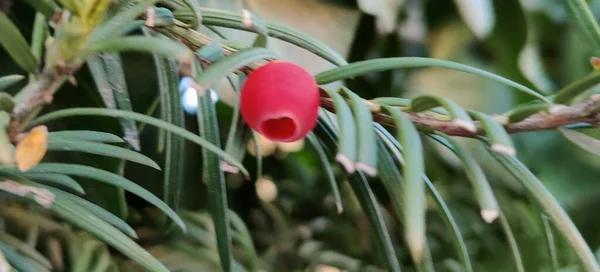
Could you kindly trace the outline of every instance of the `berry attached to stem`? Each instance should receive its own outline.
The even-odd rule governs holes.
[[[291,142],[305,137],[316,125],[320,100],[318,86],[311,74],[296,64],[284,61],[273,61],[258,68],[249,75],[242,88],[240,102],[240,110],[243,118],[250,127],[271,141],[280,142]]]

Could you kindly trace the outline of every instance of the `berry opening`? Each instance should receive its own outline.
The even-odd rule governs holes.
[[[286,117],[279,118],[274,118],[265,120],[261,125],[262,132],[264,136],[274,141],[283,141],[289,139],[295,135],[297,128],[296,124],[292,118]]]

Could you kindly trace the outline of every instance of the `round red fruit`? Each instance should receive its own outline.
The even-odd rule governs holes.
[[[318,85],[312,76],[304,69],[296,64],[284,61],[274,61],[261,66],[249,75],[242,88],[240,102],[240,109],[242,117],[249,126],[262,135],[272,141],[279,142],[290,142],[298,140],[306,136],[316,125],[320,100]]]

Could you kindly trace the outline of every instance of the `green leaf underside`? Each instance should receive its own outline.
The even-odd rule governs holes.
[[[373,118],[371,112],[367,106],[358,95],[354,94],[348,88],[341,88],[350,99],[356,124],[358,139],[357,145],[358,153],[356,166],[357,170],[360,170],[370,176],[375,176],[377,173],[376,169],[377,165],[377,148],[375,132],[373,128]],[[340,134],[345,136],[348,134]]]
[[[453,62],[443,60],[417,57],[398,57],[394,58],[383,58],[356,62],[320,73],[315,76],[318,84],[325,84],[340,80],[362,75],[372,72],[383,71],[393,69],[427,67],[434,67],[445,68],[464,72],[488,78],[512,87],[546,102],[550,102],[547,98],[540,94],[520,84],[492,73],[476,68]]]
[[[52,265],[46,257],[36,250],[36,248],[31,246],[25,242],[14,236],[6,232],[0,232],[0,240],[13,248],[20,254],[21,254],[25,257],[29,258],[34,261],[45,269],[51,269]]]
[[[0,38],[0,44],[15,62],[24,70],[31,73],[36,73],[39,65],[38,62],[28,49],[30,48],[25,38],[21,34],[18,29],[4,12],[0,11]]]
[[[12,267],[16,269],[21,272],[41,272],[50,271],[50,270],[42,266],[33,260],[20,254],[14,249],[6,244],[0,241],[0,249],[5,257]]]
[[[576,227],[557,201],[545,187],[539,179],[524,165],[515,157],[495,152],[490,152],[494,158],[524,186],[531,195],[550,217],[562,236],[567,240],[570,247],[576,252],[579,259],[586,271],[590,271],[595,272],[600,271],[600,267],[590,249]]]
[[[220,259],[220,263],[223,270],[227,272],[231,271],[233,260],[231,249],[231,234],[229,222],[226,184],[223,171],[221,169],[221,161],[218,156],[206,149],[202,149],[202,177],[208,188],[208,194],[211,214],[215,227],[217,243],[217,247]],[[218,122],[215,108],[210,93],[198,98],[198,106],[197,117],[199,128],[199,132],[202,137],[217,147],[220,147],[220,135]],[[201,81],[195,74],[195,81]],[[200,76],[205,75],[203,72]]]
[[[442,133],[437,133],[437,135],[428,135],[432,138],[452,151],[458,157],[461,162],[469,180],[473,187],[475,197],[482,211],[482,217],[484,211],[493,212],[498,213],[490,220],[494,220],[499,214],[499,208],[498,203],[494,195],[491,187],[481,167],[477,162],[475,158],[456,142],[454,139],[447,135]]]
[[[239,233],[240,238],[240,242],[245,249],[248,255],[248,259],[250,263],[250,271],[252,272],[257,271],[257,260],[259,260],[253,241],[252,235],[243,221],[234,211],[230,211],[229,216],[231,220],[231,224],[234,231]]]
[[[381,137],[378,140],[378,159],[379,163],[378,164],[379,176],[392,203],[396,218],[400,224],[404,224],[404,205],[402,183],[403,181],[399,169],[386,146],[391,147],[395,151],[394,155],[401,157],[399,151],[380,134],[377,134]],[[417,271],[433,271],[433,269],[424,268],[432,265],[430,258],[431,253],[427,245],[424,249],[424,257],[422,263],[416,263],[417,267]]]
[[[515,155],[516,150],[509,135],[504,128],[498,121],[487,115],[479,112],[473,111],[469,111],[469,114],[475,119],[479,121],[486,135],[491,141],[492,150],[497,152],[504,153],[511,155]]]
[[[182,230],[185,230],[185,226],[181,220],[173,210],[158,198],[144,188],[121,176],[104,170],[82,165],[55,163],[41,163],[27,172],[38,173],[54,173],[78,176],[92,179],[116,186],[134,194],[149,202],[164,212],[179,225]]]
[[[79,197],[63,192],[57,190],[53,193],[58,193],[70,201],[80,206],[96,216],[101,219],[112,225],[124,233],[133,238],[137,239],[138,237],[134,229],[130,226],[124,221],[120,218],[109,212],[97,205],[93,203]]]
[[[400,271],[400,266],[398,261],[396,258],[393,246],[385,225],[383,222],[382,216],[375,198],[364,175],[359,172],[348,176],[348,179],[356,195],[372,229],[374,230],[374,235],[377,241],[378,248],[381,253],[383,253],[386,264],[389,271]],[[317,130],[323,129],[330,141],[335,142],[337,138],[337,132],[330,126],[322,122],[323,121],[320,117]]]
[[[7,88],[17,83],[25,78],[24,76],[20,75],[8,75],[10,76],[6,76],[0,77],[0,91],[4,91]]]
[[[133,6],[124,11],[118,13],[114,16],[107,22],[103,22],[103,24],[95,28],[90,34],[87,40],[87,45],[93,45],[105,40],[113,36],[120,34],[123,28],[135,20],[139,15],[143,13],[151,6],[155,4],[159,0],[141,0]]]
[[[102,54],[101,58],[104,64],[106,75],[106,79],[111,88],[115,103],[117,109],[128,111],[133,111],[133,110],[123,68],[123,66],[120,55],[114,53],[112,54]],[[134,150],[139,151],[141,150],[140,143],[139,134],[134,120],[121,119],[120,122],[124,135],[123,139],[129,143]]]
[[[405,211],[405,234],[413,259],[418,263],[421,257],[423,249],[425,245],[425,184],[423,180],[424,167],[422,146],[418,132],[408,117],[398,109],[387,106],[383,106],[395,120],[397,127],[397,138],[399,143],[403,148],[403,159],[405,164],[403,168],[404,187]]]
[[[47,150],[50,151],[58,151],[81,152],[112,157],[126,160],[134,162],[160,170],[158,164],[151,159],[141,153],[124,148],[106,144],[93,142],[70,140],[49,140]]]
[[[248,172],[239,161],[236,160],[228,154],[211,143],[200,137],[184,129],[152,117],[137,113],[111,109],[93,108],[72,108],[70,109],[56,111],[39,117],[35,120],[32,125],[37,125],[54,120],[67,117],[80,116],[100,116],[120,118],[127,118],[148,124],[168,131],[203,147],[218,155],[227,162],[232,165],[239,168],[248,177]]]
[[[347,163],[352,163],[356,161],[358,152],[357,148],[358,144],[357,140],[356,125],[354,121],[354,117],[350,108],[341,95],[334,91],[323,88],[333,100],[337,118],[337,123],[339,128],[340,134],[345,136],[338,138],[338,154],[335,158],[340,161],[340,156],[347,158]],[[347,172],[353,172],[355,167],[349,165],[343,165],[346,169]]]
[[[33,8],[39,12],[41,12],[45,17],[49,18],[53,17],[52,16],[59,8],[55,1],[51,0],[25,0],[26,4],[27,3]]]
[[[401,154],[402,148],[398,142],[384,127],[376,123],[375,127],[378,133],[380,139],[386,148],[379,152],[381,164],[388,164],[385,171],[382,168],[380,176],[391,198],[400,221],[404,216],[399,212],[403,211],[403,205],[400,199],[402,199],[402,178],[398,169],[394,164],[392,156],[395,157],[396,161],[404,166],[404,160]],[[467,271],[472,271],[472,266],[466,244],[455,220],[448,207],[426,175],[423,173],[423,178],[426,183],[429,192],[434,199],[439,213],[447,229],[451,231],[454,245],[458,253],[464,269]],[[427,256],[428,246],[424,255]]]
[[[89,141],[93,142],[116,143],[121,143],[125,142],[122,138],[116,135],[109,133],[93,131],[83,130],[74,130],[70,131],[54,131],[48,133],[48,141],[57,140],[68,140]]]
[[[74,191],[82,195],[86,194],[84,190],[79,183],[72,178],[66,175],[62,174],[40,173],[28,173],[28,172],[21,175],[26,178],[38,181],[45,181],[54,184],[61,185]]]

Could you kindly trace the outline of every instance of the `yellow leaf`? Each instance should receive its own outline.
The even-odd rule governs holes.
[[[38,164],[43,158],[47,150],[48,138],[48,131],[47,127],[42,125],[34,128],[17,143],[15,154],[15,160],[20,171],[24,172],[30,169]]]

